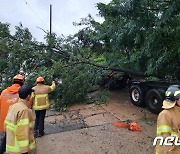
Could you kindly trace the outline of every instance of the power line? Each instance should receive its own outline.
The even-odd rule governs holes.
[[[25,3],[31,10],[36,16],[43,24],[46,28],[48,28],[44,25],[46,25],[42,19],[40,17],[32,8],[27,2],[28,1],[24,0]]]

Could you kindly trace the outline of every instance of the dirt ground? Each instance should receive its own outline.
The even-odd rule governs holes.
[[[114,91],[109,93],[109,98],[106,104],[97,105],[91,104],[77,104],[69,107],[67,111],[63,113],[48,111],[46,119],[45,130],[46,135],[40,138],[36,139],[37,144],[37,148],[36,153],[39,154],[105,154],[150,154],[154,153],[153,140],[155,136],[157,115],[151,113],[144,108],[137,107],[133,105],[130,101],[128,92],[125,90],[121,91]],[[113,123],[115,121],[133,121],[137,123],[141,126],[142,130],[141,132],[137,132],[131,131],[127,129],[114,126]]]

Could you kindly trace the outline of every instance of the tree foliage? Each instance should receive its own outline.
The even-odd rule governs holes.
[[[95,21],[90,14],[78,23],[74,23],[75,26],[84,26],[81,30],[74,35],[65,37],[63,35],[58,36],[54,33],[51,34],[47,32],[45,35],[45,42],[39,42],[34,39],[28,28],[24,28],[21,23],[16,27],[16,31],[14,35],[11,34],[9,28],[10,25],[6,23],[0,23],[0,50],[1,90],[10,84],[12,77],[18,73],[23,73],[26,77],[26,83],[31,85],[35,84],[36,77],[40,76],[44,76],[47,84],[51,84],[51,80],[55,80],[57,84],[57,90],[50,95],[56,102],[56,108],[61,109],[69,104],[80,102],[87,102],[87,95],[99,81],[102,73],[108,73],[108,69],[118,71],[137,74],[136,72],[143,72],[147,74],[156,76],[161,79],[180,80],[180,10],[180,5],[179,0],[113,0],[108,4],[98,3],[97,6],[100,15],[105,20],[101,23]],[[59,79],[63,80],[62,86],[58,83]]]
[[[108,35],[109,40],[111,43],[111,49],[113,49],[117,52],[126,54],[130,61],[137,62],[137,68],[150,74],[153,74],[162,78],[169,76],[175,79],[180,79],[180,71],[179,67],[180,65],[180,61],[179,48],[180,44],[179,40],[180,16],[179,12],[180,8],[180,4],[178,0],[164,1],[166,0],[157,0],[153,1],[149,0],[123,0],[119,1],[113,0],[107,5],[100,3],[97,5],[100,11],[100,14],[106,19],[102,25],[102,32],[104,32],[104,28],[106,35]],[[135,59],[131,59],[135,56]]]
[[[57,110],[63,110],[69,104],[76,103],[80,102],[81,103],[90,101],[87,98],[87,93],[92,90],[94,83],[96,79],[96,74],[93,74],[89,71],[93,68],[85,65],[81,67],[81,60],[89,57],[88,52],[91,52],[89,48],[82,48],[73,37],[64,38],[63,36],[57,38],[56,34],[51,34],[47,33],[46,39],[46,43],[40,43],[34,40],[31,34],[28,29],[23,27],[22,24],[16,27],[16,31],[14,35],[9,34],[9,25],[0,23],[1,32],[4,33],[0,39],[1,55],[0,64],[1,62],[1,79],[2,77],[1,86],[1,90],[10,85],[13,76],[18,73],[24,74],[26,77],[26,84],[33,86],[35,83],[35,79],[39,76],[44,76],[46,83],[50,85],[52,80],[55,80],[57,85],[56,91],[50,95],[52,99],[54,99],[56,103],[55,105]],[[59,84],[59,79],[63,79],[63,85]]]

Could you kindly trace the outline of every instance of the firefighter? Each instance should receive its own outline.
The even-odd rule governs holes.
[[[49,93],[54,90],[56,86],[54,81],[52,81],[52,85],[50,86],[44,84],[45,81],[43,77],[38,77],[36,80],[37,85],[34,87],[33,88],[34,92],[33,101],[33,110],[35,110],[36,119],[35,120],[35,127],[34,134],[35,132],[35,137],[40,137],[44,135],[44,122],[46,111],[46,109],[48,109],[50,105],[49,103],[48,94]]]
[[[180,134],[180,112],[180,86],[178,85],[170,85],[165,94],[166,98],[163,102],[163,104],[162,108],[164,108],[164,110],[158,115],[157,124],[157,136],[163,137],[165,139],[166,137],[173,136],[178,137]],[[162,145],[160,145],[160,141],[156,146],[156,154],[180,154],[180,147],[173,144],[172,146]]]
[[[24,76],[23,76],[19,74],[18,74],[13,77],[12,85],[9,87],[8,87],[4,90],[2,92],[0,96],[0,131],[3,132],[3,135],[0,147],[0,154],[3,154],[5,152],[6,148],[6,136],[4,128],[4,121],[8,111],[10,105],[11,105],[17,102],[19,97],[18,92],[19,88],[23,85],[24,81]]]
[[[10,153],[11,154],[31,154],[35,149],[34,129],[34,122],[35,118],[32,111],[29,107],[30,107],[29,103],[31,103],[29,101],[31,97],[31,94],[33,90],[31,87],[27,86],[22,86],[19,90],[18,92],[19,96],[18,102],[10,106],[5,120],[5,125],[7,137],[6,142],[6,152]]]

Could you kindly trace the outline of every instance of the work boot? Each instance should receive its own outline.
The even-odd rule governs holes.
[[[34,137],[37,138],[38,136],[38,131],[36,131],[38,130],[34,131]]]
[[[44,131],[41,132],[40,131],[38,137],[40,137],[44,136],[45,132],[44,134]]]

